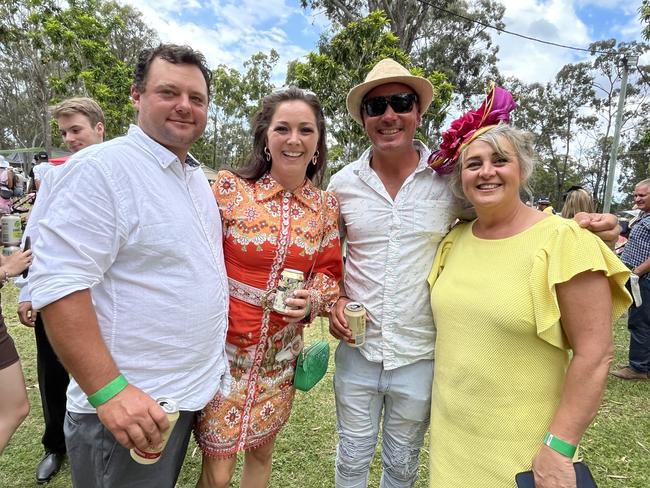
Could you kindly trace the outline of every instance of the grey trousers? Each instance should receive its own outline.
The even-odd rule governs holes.
[[[180,415],[169,440],[161,457],[157,463],[149,465],[143,465],[136,462],[131,458],[129,450],[121,446],[99,420],[97,415],[66,412],[64,427],[67,450],[71,467],[72,480],[74,488],[173,488],[179,475],[185,456],[192,429],[195,413],[183,411]]]

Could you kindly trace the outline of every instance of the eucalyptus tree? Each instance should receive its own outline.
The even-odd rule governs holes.
[[[397,46],[411,58],[414,64],[428,72],[437,71],[443,73],[453,86],[459,108],[466,108],[471,96],[483,93],[488,80],[501,80],[496,64],[498,49],[491,34],[494,30],[486,25],[499,29],[504,28],[503,17],[506,8],[496,0],[439,0],[431,1],[409,0],[394,1],[388,0],[301,0],[302,7],[324,11],[336,30],[347,27],[350,23],[359,21],[371,12],[379,10],[384,12],[389,22],[389,28],[397,39]]]
[[[361,127],[348,115],[345,102],[348,91],[357,84],[362,82],[369,71],[379,60],[389,57],[410,68],[412,73],[426,77],[433,83],[436,95],[430,108],[423,118],[418,136],[428,142],[434,130],[438,128],[444,119],[444,111],[451,98],[451,85],[443,74],[436,72],[426,72],[414,66],[409,56],[400,48],[398,39],[389,28],[391,22],[383,11],[377,11],[360,20],[351,22],[331,37],[323,36],[318,44],[318,52],[309,53],[305,62],[295,61],[290,64],[287,76],[287,82],[312,90],[320,97],[328,123],[328,131],[333,138],[332,159],[347,162],[355,159],[367,145],[365,135]]]
[[[83,95],[95,98],[103,108],[106,116],[107,137],[122,134],[134,115],[129,96],[135,56],[143,47],[151,46],[158,42],[157,34],[145,24],[137,10],[106,0],[69,0],[64,3],[54,0],[6,0],[0,4],[0,68],[4,76],[0,80],[2,91],[6,95],[1,101],[0,125],[4,128],[2,146],[24,147],[43,146],[49,149],[52,144],[51,124],[47,107],[66,97]]]

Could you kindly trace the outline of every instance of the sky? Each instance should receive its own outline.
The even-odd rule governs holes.
[[[273,78],[277,85],[283,85],[287,62],[302,58],[315,48],[320,35],[328,29],[329,21],[323,12],[302,10],[299,0],[119,0],[139,9],[148,25],[157,31],[162,41],[189,45],[203,52],[212,68],[222,64],[240,70],[244,62],[257,52],[267,53],[274,49],[281,55]],[[641,25],[638,19],[639,0],[500,0],[506,8],[504,19],[507,30],[557,43],[585,48],[596,40],[615,38],[620,41],[641,40]],[[550,81],[564,64],[588,60],[589,54],[548,46],[505,34],[492,36],[499,47],[499,70],[506,76],[515,76],[527,83]]]

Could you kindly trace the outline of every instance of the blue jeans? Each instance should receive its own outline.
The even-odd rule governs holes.
[[[642,302],[642,306],[638,307],[631,305],[628,313],[628,329],[630,333],[629,362],[630,367],[638,372],[645,373],[650,373],[650,280],[643,276],[639,281]]]
[[[433,360],[423,360],[392,370],[384,370],[383,365],[366,360],[358,350],[341,341],[335,353],[336,368],[334,377],[339,441],[337,446],[335,479],[337,488],[366,488],[368,481],[369,468],[374,455],[383,411],[382,456],[383,469],[380,484],[380,488],[401,488],[412,487],[417,477],[419,454],[429,422],[433,372]]]

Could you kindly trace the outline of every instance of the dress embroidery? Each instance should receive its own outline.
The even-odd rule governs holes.
[[[271,440],[288,420],[295,391],[292,384],[296,358],[302,348],[302,323],[287,325],[279,314],[261,308],[263,294],[276,288],[284,268],[302,270],[307,280],[313,265],[313,271],[305,286],[309,291],[313,308],[307,324],[318,314],[330,310],[338,296],[338,283],[342,276],[342,263],[338,229],[338,203],[333,195],[322,192],[306,180],[304,185],[293,193],[286,191],[268,174],[253,182],[242,179],[227,171],[220,171],[212,188],[221,212],[224,232],[224,249],[230,292],[229,328],[226,348],[233,380],[229,397],[216,396],[198,416],[195,431],[198,444],[207,455],[215,457],[229,457],[239,451],[254,448]]]

